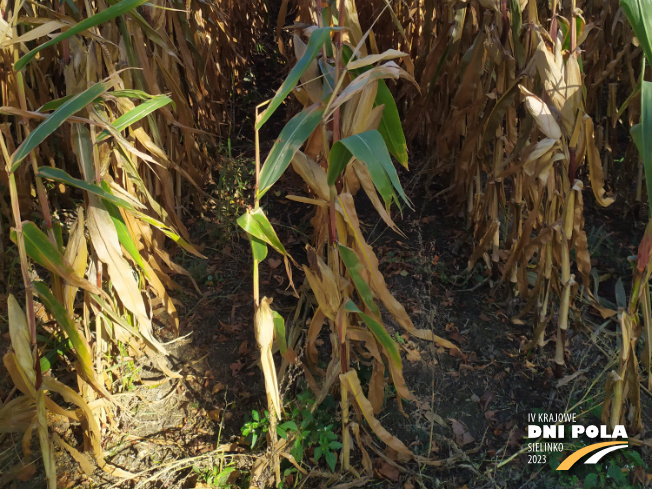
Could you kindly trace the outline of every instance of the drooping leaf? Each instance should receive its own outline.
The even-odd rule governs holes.
[[[65,262],[69,263],[77,276],[84,277],[87,265],[88,255],[87,243],[85,236],[85,223],[83,207],[79,206],[77,214],[79,215],[70,229],[68,242],[65,249],[64,256]],[[69,314],[73,314],[75,296],[78,289],[77,285],[66,283],[64,284],[63,295],[64,305]]]
[[[84,372],[92,374],[92,358],[90,348],[75,326],[73,321],[66,311],[64,307],[54,296],[47,285],[41,281],[34,281],[33,287],[48,310],[66,333],[70,340],[82,365]]]
[[[94,84],[86,90],[76,95],[65,102],[49,116],[33,131],[29,135],[15,152],[11,168],[11,173],[16,170],[24,158],[40,144],[62,124],[67,119],[82,109],[100,95],[108,90],[111,85],[107,82]]]
[[[138,283],[133,274],[132,268],[123,255],[115,226],[101,200],[91,193],[87,220],[91,243],[100,261],[107,266],[108,275],[123,305],[134,314],[138,324],[138,329],[142,335],[162,353],[166,353],[165,349],[154,337],[152,333],[152,325]]]
[[[142,212],[137,211],[133,211],[135,216],[160,230],[169,238],[175,242],[180,247],[194,255],[205,260],[206,257],[196,249],[193,245],[189,243],[173,230],[162,222]]]
[[[399,439],[392,435],[385,429],[374,415],[373,408],[369,400],[365,397],[356,372],[355,370],[350,370],[345,374],[339,374],[340,381],[348,390],[351,393],[353,400],[358,406],[365,419],[374,433],[388,446],[394,450],[399,454],[409,459],[414,458],[414,454]]]
[[[377,130],[373,130],[350,136],[335,143],[331,149],[330,154],[328,172],[328,185],[333,185],[344,169],[352,156],[366,164],[373,179],[383,197],[387,201],[389,191],[386,187],[386,178],[388,178],[394,188],[402,198],[405,203],[411,206],[411,202],[404,192],[382,136]],[[387,177],[382,177],[383,173]]]
[[[114,204],[129,210],[135,211],[134,206],[129,202],[116,196],[97,185],[78,179],[72,177],[62,169],[50,167],[40,167],[38,173],[39,176],[43,178],[64,183],[69,185],[86,191],[96,195]]]
[[[65,307],[56,299],[46,284],[40,281],[34,281],[33,287],[42,302],[55,319],[59,325],[65,332],[71,342],[85,378],[89,382],[100,392],[110,398],[110,395],[101,383],[97,381],[93,368],[93,360],[90,348],[87,342],[75,325],[71,317],[66,311]]]
[[[347,63],[346,68],[349,70],[354,70],[362,68],[367,67],[378,62],[390,60],[406,56],[409,54],[393,49],[389,49],[379,54],[373,54],[356,59]]]
[[[316,104],[305,109],[290,120],[282,130],[270,153],[262,167],[260,175],[258,194],[259,200],[282,175],[290,163],[297,150],[301,147],[311,134],[317,127],[321,120],[324,111]]]
[[[338,247],[340,254],[348,272],[352,279],[357,291],[364,303],[375,316],[380,316],[379,310],[374,301],[374,295],[371,289],[362,275],[364,269],[357,256],[353,250],[341,244]]]
[[[322,46],[328,41],[330,41],[330,35],[332,28],[328,27],[323,27],[314,30],[311,34],[305,53],[298,61],[290,72],[265,111],[256,123],[256,129],[259,130],[275,111],[294,88],[302,75],[321,50]]]
[[[340,293],[338,289],[336,278],[332,270],[323,261],[314,248],[307,246],[308,259],[310,266],[303,265],[303,269],[307,280],[320,308],[328,318],[335,320],[341,302]]]
[[[114,18],[124,14],[148,1],[146,0],[123,0],[122,2],[105,9],[100,10],[97,14],[87,18],[72,26],[55,38],[42,44],[23,56],[15,63],[14,67],[15,71],[19,71],[23,68],[35,57],[37,53],[64,40],[81,33],[93,27],[109,21]]]
[[[80,277],[75,273],[70,264],[65,261],[62,255],[56,247],[50,242],[45,234],[32,222],[28,221],[23,224],[23,235],[27,254],[31,259],[51,272],[61,277],[66,281],[70,283],[86,289],[91,292],[101,294],[100,290],[90,282],[82,277]],[[15,229],[11,234],[11,239],[16,242]]]
[[[125,249],[137,265],[147,274],[148,267],[145,264],[120,213],[120,209],[108,200],[103,200],[103,203],[115,226],[120,243]]]
[[[271,224],[260,207],[252,210],[249,210],[244,214],[238,218],[237,222],[242,229],[259,240],[268,244],[278,252],[284,255],[288,254],[279,239]]]
[[[357,313],[359,316],[369,328],[378,341],[382,346],[387,357],[397,368],[402,368],[402,361],[395,342],[387,332],[384,326],[377,320],[368,315],[363,313],[350,299],[345,306],[346,310]]]
[[[146,117],[154,111],[171,103],[173,104],[172,99],[165,95],[158,95],[140,104],[126,113],[117,118],[111,125],[118,131],[122,131],[132,124]],[[101,142],[109,137],[110,133],[105,129],[97,136],[97,142]]]

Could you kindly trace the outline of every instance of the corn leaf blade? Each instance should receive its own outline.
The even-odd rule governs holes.
[[[40,167],[38,173],[38,175],[43,178],[64,183],[96,195],[103,199],[128,210],[135,211],[135,209],[131,203],[114,195],[95,184],[88,183],[85,181],[71,177],[68,173],[61,169],[50,167]]]
[[[407,169],[408,167],[408,160],[407,145],[398,110],[394,98],[391,93],[384,80],[379,80],[377,93],[374,106],[384,105],[383,113],[380,125],[378,129],[384,140],[390,153],[394,156],[399,163]]]
[[[364,303],[374,315],[380,316],[379,310],[374,301],[374,296],[373,292],[362,275],[364,269],[357,256],[352,249],[340,244],[338,247],[340,255],[353,282],[357,291]]]
[[[112,122],[112,126],[118,131],[122,131],[131,125],[146,117],[153,112],[173,102],[172,99],[165,95],[158,95],[140,104],[126,113],[122,115]],[[105,128],[97,137],[97,141],[100,142],[106,139],[111,135]]]
[[[82,109],[100,95],[108,90],[109,84],[105,82],[92,85],[91,87],[66,101],[33,131],[28,136],[17,150],[13,157],[13,163],[11,168],[11,172],[15,171],[26,156],[40,144],[62,124],[67,119]]]
[[[394,192],[387,184],[387,178],[406,204],[412,205],[401,185],[395,168],[392,162],[386,145],[380,132],[376,130],[372,130],[350,136],[335,143],[331,149],[329,163],[327,179],[329,185],[333,185],[344,170],[348,162],[352,156],[366,164],[374,182],[386,203],[392,199],[396,200]]]
[[[23,56],[15,63],[14,67],[15,71],[19,71],[27,65],[40,51],[91,28],[124,14],[148,1],[146,0],[123,0],[123,1],[106,9],[102,10],[96,14],[76,24],[55,38],[42,44]]]
[[[280,177],[287,168],[296,152],[303,144],[317,127],[321,120],[323,112],[316,103],[315,105],[305,109],[291,119],[281,132],[262,168],[260,175],[258,194],[258,198],[262,197]]]
[[[302,75],[308,68],[318,54],[325,43],[330,40],[331,27],[321,27],[312,32],[305,52],[290,72],[270,103],[268,107],[256,123],[256,130],[260,130],[263,125],[270,117],[294,88]]]
[[[237,222],[243,230],[250,235],[267,244],[283,255],[287,255],[286,251],[279,239],[271,224],[263,212],[262,207],[257,209],[249,210],[244,214],[238,218]]]

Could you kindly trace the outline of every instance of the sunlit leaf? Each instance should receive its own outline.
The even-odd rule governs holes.
[[[76,95],[65,102],[46,119],[33,131],[29,135],[22,143],[13,156],[13,162],[11,168],[11,173],[16,170],[24,158],[40,144],[62,124],[67,119],[82,109],[100,95],[108,90],[110,84],[107,82],[103,83],[96,83],[83,92]]]
[[[99,289],[88,281],[76,274],[69,263],[65,262],[64,258],[57,248],[50,242],[45,234],[32,222],[28,221],[23,223],[23,234],[26,251],[29,257],[37,263],[56,275],[61,277],[70,283],[86,289],[95,293],[100,293]],[[11,239],[16,242],[15,229],[11,234]]]
[[[362,320],[369,328],[382,346],[387,357],[398,368],[402,368],[402,361],[395,342],[387,332],[384,326],[377,320],[368,315],[363,313],[350,299],[346,304],[345,307],[348,311],[357,313]]]
[[[167,95],[159,95],[148,100],[140,104],[126,113],[117,118],[111,125],[118,131],[122,131],[132,124],[144,118],[156,110],[174,102]],[[101,142],[110,136],[110,134],[107,130],[103,130],[97,137],[97,142]]]
[[[262,208],[256,208],[258,209],[248,210],[246,213],[239,217],[237,221],[242,229],[259,240],[268,244],[281,254],[286,255],[287,253],[275,232],[271,224],[263,212]]]
[[[120,198],[105,190],[98,185],[86,182],[86,181],[74,178],[64,171],[58,168],[48,167],[40,167],[38,173],[38,175],[43,178],[60,182],[86,191],[94,194],[112,203],[129,210],[135,210],[133,205],[125,200]]]
[[[286,352],[287,348],[286,337],[285,322],[283,317],[276,311],[272,311],[273,313],[274,328],[274,332],[277,343],[279,347],[279,350],[282,355]]]

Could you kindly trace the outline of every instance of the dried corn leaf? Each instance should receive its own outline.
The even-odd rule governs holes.
[[[275,364],[273,359],[272,350],[274,334],[274,319],[273,312],[270,306],[272,300],[264,296],[261,300],[254,317],[254,323],[256,338],[259,347],[261,358],[261,368],[263,371],[267,396],[270,403],[276,411],[276,419],[280,419],[281,413],[281,404],[277,376]]]
[[[343,193],[338,196],[338,204],[337,209],[342,215],[350,230],[355,242],[353,247],[360,261],[366,269],[369,277],[369,283],[375,294],[383,303],[390,313],[404,329],[414,336],[434,342],[444,347],[452,349],[459,350],[457,346],[447,340],[436,335],[431,330],[421,329],[416,329],[402,305],[395,299],[388,289],[384,279],[378,268],[378,260],[370,246],[366,244],[360,228],[352,197],[350,194]]]
[[[31,345],[30,334],[25,314],[13,295],[9,293],[8,300],[8,317],[11,345],[15,353],[16,363],[17,369],[24,383],[28,390],[27,394],[35,395],[36,373],[34,369],[34,359],[32,354]]]
[[[122,254],[118,236],[114,225],[108,213],[97,196],[89,195],[90,204],[88,210],[88,227],[92,245],[99,258],[107,267],[108,274],[115,289],[120,299],[126,308],[133,313],[137,320],[140,333],[161,353],[167,353],[164,347],[153,337],[151,324],[144,301],[130,266]]]
[[[341,384],[346,387],[353,397],[354,402],[356,403],[373,432],[381,439],[381,441],[398,453],[399,457],[407,460],[412,459],[414,455],[400,440],[389,433],[375,417],[372,405],[364,395],[357,374],[354,370],[349,370],[348,372],[339,376]]]
[[[613,203],[615,199],[610,197],[605,197],[604,180],[604,176],[601,157],[594,138],[594,127],[592,119],[588,116],[584,116],[585,125],[586,151],[586,157],[589,168],[589,175],[593,192],[596,199],[599,204],[605,207]]]

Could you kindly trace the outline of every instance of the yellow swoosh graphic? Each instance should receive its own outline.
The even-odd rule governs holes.
[[[566,458],[559,466],[556,470],[567,470],[571,468],[578,460],[589,453],[590,453],[604,447],[616,445],[627,445],[629,442],[617,441],[613,441],[611,442],[606,442],[598,443],[591,445],[585,447],[575,452]]]

